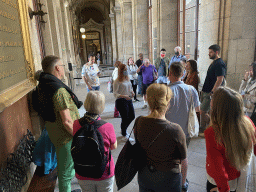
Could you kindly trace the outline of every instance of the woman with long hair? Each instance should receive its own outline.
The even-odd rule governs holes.
[[[246,71],[246,72],[243,79],[239,89],[240,94],[243,96],[244,101],[245,113],[250,117],[254,109],[256,101],[256,66],[256,62],[253,62],[249,67],[249,71]]]
[[[148,87],[146,92],[150,113],[148,116],[141,116],[136,119],[134,129],[135,138],[145,152],[146,156],[146,159],[138,173],[139,192],[152,191],[177,192],[181,192],[182,178],[180,167],[181,167],[181,160],[185,159],[187,154],[186,139],[185,135],[182,129],[178,124],[170,122],[165,118],[165,114],[168,108],[172,93],[171,89],[164,84],[158,84],[154,83]]]
[[[131,56],[128,60],[127,65],[129,77],[133,88],[134,96],[134,101],[140,101],[137,98],[137,93],[136,95],[138,80],[138,76],[137,71],[138,67],[134,62],[132,57]]]
[[[216,191],[223,192],[235,191],[237,187],[237,180],[240,176],[240,170],[249,163],[252,152],[252,147],[255,141],[254,133],[255,133],[254,125],[248,117],[244,115],[243,108],[243,101],[242,97],[238,92],[226,87],[219,87],[214,93],[211,102],[211,109],[210,116],[211,122],[209,127],[204,132],[206,143],[206,152],[207,188],[208,192]]]
[[[188,60],[186,64],[186,75],[184,79],[184,83],[190,85],[194,86],[197,91],[198,91],[198,87],[200,80],[198,74],[199,72],[198,71],[197,62],[194,60]]]
[[[127,133],[127,129],[131,122],[134,120],[135,116],[133,104],[131,99],[134,95],[134,92],[133,92],[131,83],[129,79],[127,68],[128,67],[124,64],[120,64],[118,70],[118,76],[114,83],[113,90],[116,101],[115,101],[117,109],[120,113],[122,119],[121,124],[121,130],[122,136],[129,138],[129,134]]]
[[[113,82],[117,79],[118,75],[118,68],[120,64],[123,64],[119,61],[116,61],[114,65],[115,68],[112,73],[112,80]],[[120,116],[119,112],[116,107],[115,105],[114,112],[114,118],[118,118]]]

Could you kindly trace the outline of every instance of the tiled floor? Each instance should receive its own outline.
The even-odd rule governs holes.
[[[189,181],[189,192],[206,192],[205,184],[206,186],[206,176],[205,161],[206,155],[205,146],[205,142],[203,138],[197,137],[199,138],[192,139],[189,146],[188,151],[188,160],[189,164],[188,171],[188,175],[187,177]],[[113,124],[115,129],[118,142],[118,148],[112,152],[115,162],[125,142],[119,138],[121,138],[120,128],[121,118],[113,118],[114,104],[115,100],[113,94],[110,94],[107,90],[107,84],[108,78],[101,78],[101,85],[100,90],[105,93],[106,99],[106,104],[104,112],[102,115],[102,119],[109,122]],[[148,115],[148,109],[141,109],[143,102],[141,97],[137,98],[142,102],[135,102],[134,105],[136,117],[142,115]],[[124,188],[119,191],[121,192],[139,192],[137,181],[137,177],[135,177],[133,181],[128,185]],[[75,89],[75,92],[80,100],[84,101],[87,93],[86,88],[84,84],[82,84]],[[75,177],[72,181],[72,190],[76,189],[80,189],[80,188]],[[79,111],[81,116],[85,113],[83,106]],[[132,128],[134,122],[132,122],[128,130],[129,132]],[[59,192],[57,184],[54,192]],[[114,187],[114,191],[118,191],[115,185]]]

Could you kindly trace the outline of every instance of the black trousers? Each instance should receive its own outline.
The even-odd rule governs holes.
[[[122,135],[125,136],[126,136],[126,131],[131,122],[135,119],[135,114],[133,105],[132,100],[127,100],[123,98],[120,98],[116,100],[116,107],[119,112],[121,116],[121,127]]]
[[[135,95],[134,96],[134,100],[136,100],[137,99],[136,94],[137,88],[137,84],[134,85],[134,81],[137,81],[135,80],[130,80],[132,85],[133,91]]]

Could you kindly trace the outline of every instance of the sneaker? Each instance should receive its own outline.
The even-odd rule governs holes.
[[[186,180],[185,184],[182,186],[182,192],[188,192],[188,187],[189,183],[187,179]]]
[[[139,102],[141,101],[137,99],[133,100],[136,102],[136,101]]]
[[[81,189],[74,189],[76,190],[72,190],[71,192],[82,192]]]
[[[205,133],[199,133],[200,138],[201,137],[205,137],[204,134]]]
[[[142,109],[146,109],[147,107],[146,103],[142,108]]]

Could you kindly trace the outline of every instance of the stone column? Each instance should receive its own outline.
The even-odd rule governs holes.
[[[115,64],[114,63],[117,59],[118,58],[117,53],[117,46],[116,31],[116,26],[115,15],[113,14],[109,14],[109,15],[111,22],[111,27],[112,43],[112,52],[113,62],[111,63]]]
[[[127,1],[125,1],[124,3],[123,1],[122,12],[123,28],[122,30],[124,35],[123,38],[123,51],[124,53],[123,58],[123,62],[125,62],[126,63],[129,57],[133,57],[133,34],[132,17],[132,3]]]
[[[153,50],[152,54],[153,58],[153,64],[159,55],[160,49],[160,20],[159,11],[160,13],[159,5],[159,1],[161,0],[152,0],[152,44]]]
[[[158,56],[161,48],[165,48],[166,50],[166,55],[169,59],[170,58],[174,55],[174,49],[177,45],[177,38],[178,40],[177,31],[177,25],[178,27],[177,18],[177,0],[159,0],[160,5],[159,3],[160,28],[159,32],[160,38],[160,46],[158,50]]]
[[[105,20],[107,21],[104,21],[105,32],[106,48],[105,52],[107,53],[106,56],[107,57],[106,62],[107,65],[111,65],[111,66],[113,65],[112,52],[111,32],[111,22],[109,20]]]
[[[134,43],[135,47],[134,54],[134,59],[137,60],[138,56],[139,53],[143,53],[144,57],[144,58],[148,58],[148,50],[149,46],[148,41],[148,0],[134,0],[134,5],[133,10],[134,8],[133,25]]]
[[[116,25],[117,37],[116,35],[117,39],[117,59],[122,62],[123,62],[123,40],[122,25],[121,12],[121,8],[119,7],[114,7],[114,9],[116,20]]]

